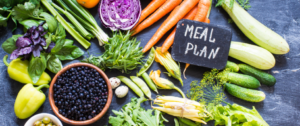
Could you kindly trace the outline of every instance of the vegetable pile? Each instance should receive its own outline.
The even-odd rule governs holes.
[[[100,18],[102,22],[103,25],[109,28],[113,31],[122,30],[128,30],[132,29],[139,20],[141,13],[141,7],[140,0],[102,0],[100,4],[99,9]]]
[[[163,126],[163,122],[168,122],[168,120],[167,120],[163,117],[161,112],[157,110],[152,110],[150,109],[146,110],[142,108],[140,104],[146,100],[142,97],[138,99],[136,98],[132,98],[130,102],[123,106],[121,110],[120,111],[112,110],[112,111],[116,116],[117,117],[111,116],[109,118],[109,124],[111,124],[113,126],[135,126],[139,125],[141,126],[145,125],[150,126]],[[153,112],[154,114],[154,115],[152,114]]]

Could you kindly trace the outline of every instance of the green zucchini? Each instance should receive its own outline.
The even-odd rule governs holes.
[[[229,52],[229,56],[241,61],[254,67],[259,69],[266,70],[273,68],[275,65],[275,59],[273,55],[268,51],[258,46],[245,43],[237,42],[231,42],[230,50]]]
[[[276,82],[276,81],[275,77],[270,74],[267,73],[257,69],[245,64],[238,64],[239,67],[241,72],[243,73],[254,77],[260,81],[260,83],[270,86],[273,86]]]
[[[237,64],[233,62],[229,61],[228,60],[225,68],[227,68],[231,70],[233,72],[238,72],[239,70],[239,68]]]
[[[225,0],[222,5],[224,9],[239,28],[248,38],[258,45],[264,48],[274,54],[284,54],[288,53],[290,49],[288,44],[284,38],[264,25],[254,18],[244,9],[234,0]],[[232,7],[230,3],[230,1],[234,2]]]
[[[228,82],[241,86],[246,88],[250,88],[254,89],[259,87],[260,86],[260,82],[255,78],[251,76],[238,73],[230,72],[226,72],[220,75],[226,78]]]
[[[242,99],[246,101],[253,102],[260,102],[264,100],[265,99],[265,95],[264,92],[256,90],[244,88],[233,84],[226,83],[225,86],[226,91],[230,94],[238,98]]]

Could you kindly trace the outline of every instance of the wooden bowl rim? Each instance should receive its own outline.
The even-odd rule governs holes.
[[[91,124],[97,121],[98,120],[106,113],[110,106],[112,99],[112,94],[113,96],[111,85],[109,80],[106,74],[99,68],[91,64],[85,63],[74,63],[67,66],[62,69],[56,74],[52,80],[49,88],[49,92],[48,94],[50,105],[52,109],[56,116],[58,116],[59,119],[68,124],[75,125],[86,125]],[[64,73],[68,70],[74,67],[78,67],[79,66],[84,66],[95,69],[99,72],[102,77],[106,82],[108,90],[108,96],[106,104],[101,112],[93,118],[88,120],[82,121],[77,121],[69,119],[60,114],[59,115],[58,109],[54,102],[53,93],[53,86],[57,79],[57,77]]]

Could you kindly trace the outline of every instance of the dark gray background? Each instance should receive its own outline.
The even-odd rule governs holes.
[[[252,103],[241,100],[228,95],[227,101],[239,104],[249,108],[255,107],[268,124],[272,126],[280,126],[284,125],[289,126],[300,126],[300,101],[299,94],[300,90],[299,86],[300,60],[299,42],[300,28],[300,4],[299,0],[250,0],[250,5],[252,6],[248,12],[255,18],[285,38],[290,46],[290,51],[287,55],[276,56],[276,66],[268,72],[274,75],[277,80],[275,87],[268,87],[263,85],[258,89],[266,93],[266,98],[263,102],[257,103]],[[0,62],[0,126],[20,126],[24,125],[27,119],[22,120],[17,118],[14,113],[14,102],[18,92],[22,88],[23,84],[17,82],[9,78],[7,72],[7,68],[1,59]],[[213,7],[211,13],[210,19],[212,24],[223,25],[229,27],[233,33],[232,40],[250,43],[254,44],[240,31],[234,23],[228,23],[229,16],[227,14],[222,8],[217,8]],[[201,80],[203,72],[211,70],[206,68],[194,66],[190,66],[186,74],[188,79],[184,79],[184,84],[183,88],[178,81],[172,78],[168,78],[166,74],[162,74],[162,76],[171,80],[185,92],[190,88],[189,85],[192,80]],[[112,114],[111,110],[118,110],[124,105],[133,97],[138,97],[130,90],[128,95],[125,98],[119,99],[114,96],[110,107],[106,114],[99,120],[90,126],[102,126],[108,124],[108,117]],[[137,39],[141,41],[141,46],[145,45],[155,32],[167,16],[164,17],[164,18],[137,35]],[[0,29],[0,40],[1,44],[8,38],[12,36],[12,34],[22,33],[22,29],[21,25],[14,33],[11,32],[13,22],[9,21],[9,27]],[[99,54],[105,50],[102,47],[98,46],[98,41],[94,39],[91,46],[87,51],[91,53],[101,55]],[[46,101],[35,114],[45,112],[53,114],[47,97]],[[174,90],[159,90],[160,95],[171,95],[180,97],[179,93]],[[109,78],[110,77],[121,75],[120,71],[112,70],[107,70],[106,72]],[[159,69],[165,72],[165,68],[155,62],[154,62],[150,70],[155,70]],[[95,8],[90,10],[100,24],[97,8]],[[164,116],[169,119],[169,123],[165,123],[166,125],[171,126],[175,125],[171,116]],[[77,62],[85,57],[82,57],[78,60],[63,63],[64,66]],[[151,0],[141,0],[144,8]],[[150,102],[146,102],[142,106],[146,108],[150,108]],[[0,59],[7,53],[0,49]],[[161,46],[166,36],[155,46]],[[138,71],[133,71],[130,75],[134,75]],[[110,33],[109,29],[103,29],[108,33]],[[48,95],[48,89],[43,91]],[[182,71],[185,64],[181,64]],[[154,92],[152,92],[152,97],[155,97]],[[208,125],[213,126],[213,121]],[[228,59],[237,62],[239,62],[230,58]],[[78,46],[82,48],[79,44],[75,42]],[[88,55],[86,51],[85,56]],[[128,77],[129,75],[123,74]]]

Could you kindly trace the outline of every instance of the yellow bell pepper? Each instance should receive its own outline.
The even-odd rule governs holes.
[[[10,77],[11,78],[21,83],[28,84],[26,83],[30,83],[36,85],[48,84],[51,80],[51,77],[45,72],[43,72],[39,79],[37,83],[34,84],[32,80],[29,75],[28,71],[29,61],[26,60],[22,61],[21,58],[16,58],[18,59],[13,60],[9,63],[8,64],[7,59],[8,55],[4,56],[3,61],[8,68],[7,70]]]
[[[16,99],[14,106],[14,110],[17,117],[21,119],[25,119],[29,117],[35,113],[44,102],[46,98],[45,94],[40,90],[40,89],[44,87],[49,88],[49,85],[47,84],[40,85],[39,87],[35,87],[31,84],[26,84],[19,92]]]

